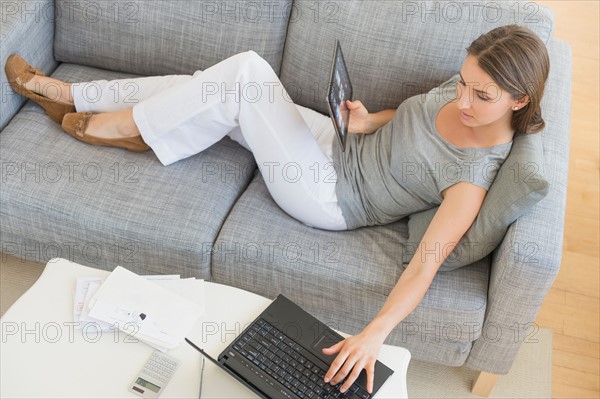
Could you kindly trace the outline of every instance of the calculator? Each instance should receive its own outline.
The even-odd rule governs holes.
[[[157,398],[163,389],[167,384],[179,366],[180,360],[159,351],[154,351],[135,380],[130,386],[129,391],[133,392],[144,398]]]

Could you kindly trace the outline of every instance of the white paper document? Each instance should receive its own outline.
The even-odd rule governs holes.
[[[94,323],[94,327],[99,331],[111,331],[115,329],[113,325],[100,321],[89,316],[89,301],[96,291],[106,279],[105,277],[78,277],[76,281],[76,286],[74,294],[74,300],[73,319],[76,329],[82,329],[89,323]],[[164,285],[163,286],[176,293],[181,289],[185,290],[180,294],[198,303],[204,304],[204,291],[196,292],[194,296],[189,295],[185,286],[179,285],[182,280],[180,280],[180,275],[144,275],[143,278],[153,281],[162,286],[162,281],[175,281],[175,283]],[[197,281],[194,278],[185,280]]]
[[[84,320],[81,320],[82,314],[86,317],[89,310],[86,305],[86,300],[90,291],[90,285],[95,286],[97,289],[104,280],[104,277],[78,277],[76,281],[76,286],[74,294],[74,307],[73,311],[74,317],[74,322],[84,322]],[[79,324],[76,325],[80,328]],[[91,294],[89,297],[91,298]]]
[[[95,294],[95,293],[100,287],[104,280],[100,280],[98,281],[89,281],[87,285],[86,295],[83,301],[82,311],[81,312],[78,319],[75,321],[78,321],[77,327],[81,328],[88,323],[94,323],[94,327],[95,327],[100,331],[111,331],[116,329],[116,326],[115,326],[103,321],[95,319],[89,316],[89,310],[90,312],[89,304],[90,300]]]
[[[86,305],[89,309],[88,317],[116,326],[123,331],[163,351],[173,348],[180,344],[204,312],[204,289],[197,290],[199,281],[194,279],[150,281],[122,267],[118,266],[106,279],[89,300]],[[177,294],[171,290],[177,289]]]

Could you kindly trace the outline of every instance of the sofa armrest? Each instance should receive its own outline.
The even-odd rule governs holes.
[[[571,46],[564,41],[552,40],[548,45],[551,62],[551,70],[542,104],[543,116],[546,122],[546,128],[542,133],[545,162],[545,173],[550,183],[550,190],[547,196],[530,211],[511,225],[503,241],[493,254],[486,313],[481,337],[475,341],[465,365],[470,368],[497,374],[508,373],[522,343],[534,343],[536,327],[533,323],[540,308],[559,271],[562,254],[569,154],[572,72]]]
[[[55,18],[54,0],[16,0],[14,1],[2,1],[0,8],[0,51],[2,66],[0,73],[0,96],[1,100],[0,131],[4,128],[24,103],[25,98],[15,93],[8,84],[4,68],[7,58],[14,53],[21,55],[25,60],[49,74],[56,68],[57,63],[54,59],[53,54],[54,22]]]

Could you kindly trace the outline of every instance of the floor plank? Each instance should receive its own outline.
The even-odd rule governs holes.
[[[554,330],[553,339],[553,349],[557,351],[565,352],[577,355],[589,356],[600,360],[600,344],[598,343],[562,334]]]

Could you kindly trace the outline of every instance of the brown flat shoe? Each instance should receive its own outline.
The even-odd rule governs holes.
[[[51,119],[60,124],[64,115],[75,111],[75,107],[69,104],[65,104],[41,95],[25,88],[24,84],[30,81],[36,75],[41,76],[45,76],[41,70],[30,65],[17,54],[13,54],[6,60],[5,69],[7,79],[12,89],[17,93],[37,103],[44,109]]]
[[[62,128],[71,136],[83,142],[94,145],[124,148],[130,151],[137,152],[144,152],[150,150],[150,147],[142,140],[141,136],[109,139],[86,135],[86,130],[93,113],[89,112],[80,112],[78,113],[69,113],[65,115],[62,121]]]

